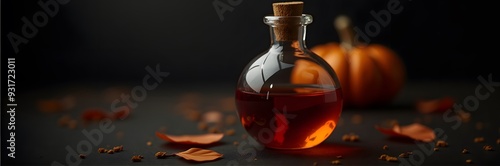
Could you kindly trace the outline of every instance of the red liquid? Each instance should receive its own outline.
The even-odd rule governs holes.
[[[262,94],[245,92],[238,90],[236,92],[236,101],[238,112],[242,125],[253,138],[267,147],[281,149],[299,149],[313,147],[324,141],[331,133],[335,128],[341,113],[343,100],[340,89],[327,91],[323,90],[313,90],[307,89],[308,93],[296,93],[301,91],[296,89],[286,91],[290,93],[276,93]]]

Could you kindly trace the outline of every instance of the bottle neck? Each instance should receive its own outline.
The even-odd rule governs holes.
[[[306,49],[305,39],[306,37],[306,25],[282,25],[278,26],[270,26],[271,45],[274,46],[276,45],[285,48],[292,48],[302,50]]]

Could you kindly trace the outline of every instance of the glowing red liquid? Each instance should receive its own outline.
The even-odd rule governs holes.
[[[324,141],[331,133],[335,128],[341,113],[343,100],[341,94],[341,90],[339,89],[328,91],[307,89],[306,93],[295,93],[298,92],[305,92],[300,90],[282,90],[278,93],[261,94],[245,92],[237,90],[236,95],[236,102],[239,116],[243,126],[251,136],[259,142],[267,147],[281,149],[301,149],[315,146]]]

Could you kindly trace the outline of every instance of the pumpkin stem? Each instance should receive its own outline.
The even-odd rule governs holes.
[[[339,35],[341,42],[341,46],[348,50],[351,50],[356,44],[354,38],[354,33],[351,21],[348,16],[343,15],[341,15],[337,17],[334,22],[334,26],[339,34]]]

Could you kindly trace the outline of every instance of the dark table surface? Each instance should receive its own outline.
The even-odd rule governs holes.
[[[79,124],[76,129],[58,126],[58,119],[65,115],[78,119],[83,110],[90,108],[103,108],[109,111],[112,100],[118,98],[121,93],[129,94],[134,85],[120,86],[102,86],[76,85],[24,92],[19,94],[16,118],[16,159],[9,159],[4,152],[1,157],[4,165],[48,165],[56,163],[67,165],[68,149],[87,152],[85,159],[70,159],[78,165],[262,165],[328,165],[340,155],[342,165],[466,165],[466,160],[471,159],[474,165],[500,165],[500,145],[495,142],[500,136],[500,100],[499,89],[492,91],[488,97],[478,101],[478,109],[472,112],[470,121],[459,124],[454,128],[456,121],[451,122],[445,119],[442,114],[423,114],[416,111],[413,103],[418,99],[429,99],[452,96],[459,105],[469,96],[475,96],[476,87],[482,85],[478,82],[434,82],[411,82],[406,85],[391,107],[375,109],[344,109],[341,115],[341,121],[326,141],[313,148],[301,150],[279,150],[267,149],[255,144],[250,137],[242,137],[246,132],[239,123],[224,126],[224,129],[235,129],[235,135],[225,136],[219,143],[201,146],[171,144],[154,136],[156,131],[163,131],[170,134],[199,134],[207,132],[198,130],[198,123],[191,120],[178,111],[180,104],[186,101],[197,101],[198,111],[219,110],[225,116],[236,115],[235,110],[224,111],[224,107],[228,107],[233,97],[234,84],[207,85],[203,84],[173,84],[165,83],[147,92],[143,101],[137,102],[137,106],[126,119],[113,121],[110,133],[104,133],[95,122],[86,126]],[[437,136],[450,144],[436,152],[432,150],[432,144],[390,138],[376,130],[373,126],[397,119],[399,124],[404,125],[419,122],[433,129],[445,131]],[[166,159],[157,159],[153,156],[158,150],[172,153],[186,150],[192,147],[199,147],[216,151],[224,155],[221,159],[209,162],[197,163],[186,161],[178,157],[170,157]],[[67,111],[54,113],[45,113],[40,111],[36,103],[41,100],[69,97],[73,98],[76,104]],[[398,162],[390,162],[377,160],[382,153],[395,156],[412,150],[413,155]],[[103,137],[89,148],[85,144],[90,142],[83,131],[101,132]],[[124,145],[124,151],[113,154],[97,153],[97,147],[109,148],[117,145]],[[343,134],[354,133],[359,135],[360,142],[346,142],[341,139]],[[130,160],[133,155],[144,155],[142,162],[134,163]],[[492,145],[495,151],[486,151],[482,149],[484,145]],[[481,143],[474,143],[474,137],[484,137],[485,141]],[[470,154],[461,154],[462,148],[469,148]],[[389,146],[388,150],[381,149],[385,145]],[[1,141],[4,149],[6,140]],[[151,140],[151,146],[146,145]],[[233,145],[236,140],[239,144]]]

